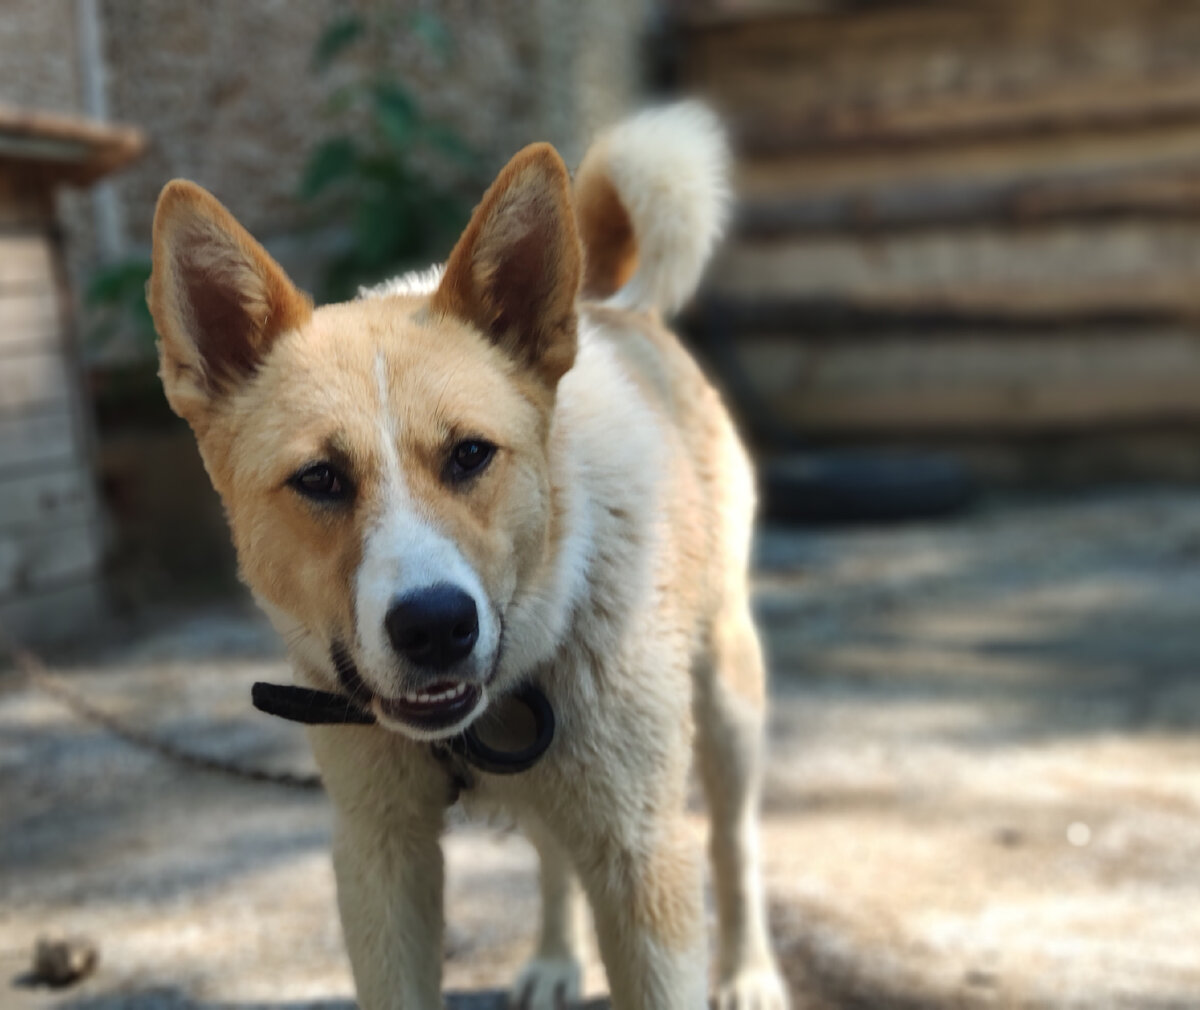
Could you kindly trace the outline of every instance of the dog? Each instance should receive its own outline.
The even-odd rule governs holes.
[[[702,105],[683,103],[646,111],[613,128],[590,147],[572,180],[553,147],[537,143],[517,153],[487,191],[443,267],[365,292],[356,301],[317,308],[211,194],[184,179],[169,182],[157,203],[148,298],[159,336],[160,372],[170,406],[189,423],[230,524],[241,575],[286,642],[297,685],[343,694],[369,712],[373,726],[311,726],[310,741],[336,814],[334,857],[340,914],[359,999],[365,1010],[440,1008],[443,862],[440,844],[449,792],[446,744],[481,726],[518,735],[514,691],[533,684],[550,704],[557,730],[544,756],[520,775],[476,773],[464,800],[511,814],[538,849],[543,910],[539,947],[513,986],[513,1004],[543,1010],[580,996],[579,909],[589,902],[615,1009],[699,1010],[709,994],[701,861],[685,818],[687,781],[694,754],[712,817],[710,845],[719,928],[714,997],[721,1010],[781,1010],[788,1000],[768,939],[757,839],[764,695],[764,664],[748,601],[747,566],[755,496],[753,471],[721,399],[661,319],[690,298],[727,217],[729,158],[719,123]]]

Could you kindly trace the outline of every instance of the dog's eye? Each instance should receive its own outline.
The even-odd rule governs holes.
[[[471,439],[458,443],[452,450],[448,467],[448,475],[451,480],[461,480],[477,474],[486,466],[493,456],[496,447],[488,442],[477,439]]]
[[[349,481],[329,464],[319,463],[310,466],[299,472],[291,478],[290,484],[303,495],[321,501],[339,501],[348,497],[351,489]]]

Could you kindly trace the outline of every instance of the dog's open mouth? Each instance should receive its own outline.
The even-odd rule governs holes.
[[[397,697],[378,697],[377,701],[381,714],[391,720],[425,731],[434,731],[450,727],[461,721],[475,709],[482,695],[482,687],[478,685],[447,681],[434,684],[418,692],[413,692]]]

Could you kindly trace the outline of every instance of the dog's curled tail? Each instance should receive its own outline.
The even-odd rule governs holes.
[[[585,252],[583,295],[618,307],[641,311],[678,309],[694,292],[704,267],[725,226],[730,199],[729,178],[730,157],[722,128],[713,113],[699,102],[687,101],[645,111],[602,134],[587,152],[577,172],[574,187],[579,226]]]

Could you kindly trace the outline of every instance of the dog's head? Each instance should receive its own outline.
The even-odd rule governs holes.
[[[286,633],[302,644],[318,675],[335,677],[369,703],[382,724],[422,740],[457,733],[484,710],[503,658],[506,614],[543,578],[561,535],[561,518],[551,479],[550,432],[558,381],[574,362],[581,258],[566,170],[552,147],[537,144],[519,153],[489,188],[433,290],[313,308],[274,261],[213,197],[196,185],[178,180],[165,187],[157,208],[149,299],[160,339],[161,374],[169,401],[194,429],[207,470],[226,507],[243,577]]]

